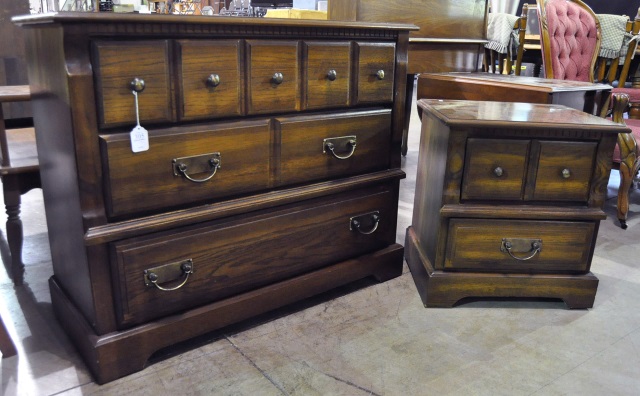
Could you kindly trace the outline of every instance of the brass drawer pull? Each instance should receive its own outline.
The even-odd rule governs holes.
[[[542,239],[530,239],[508,238],[503,238],[502,241],[500,250],[502,252],[506,252],[513,258],[520,261],[524,261],[528,260],[532,258],[541,251],[542,247]],[[516,253],[531,253],[526,257],[518,257],[513,254]]]
[[[145,88],[145,83],[143,79],[136,77],[130,82],[130,84],[129,88],[134,91],[139,93],[143,91]]]
[[[279,72],[276,72],[272,77],[272,82],[278,85],[282,83],[284,80],[283,74]]]
[[[356,136],[355,135],[351,136],[347,136],[331,138],[327,138],[323,140],[323,153],[326,153],[328,150],[336,159],[344,160],[352,157],[355,151],[356,147]],[[348,154],[343,156],[336,154],[335,150],[337,146],[342,146],[350,150]]]
[[[335,81],[337,77],[337,73],[336,70],[332,69],[328,71],[327,76],[328,80],[333,81]]]
[[[384,70],[378,70],[376,74],[376,77],[380,80],[384,80],[385,78],[385,74]]]
[[[350,218],[350,230],[352,231],[356,230],[360,233],[366,235],[373,234],[377,230],[379,225],[380,219],[379,211],[375,211],[363,215],[355,216]],[[362,229],[363,225],[371,228],[367,232]]]
[[[561,171],[563,179],[564,178],[567,179],[571,177],[571,172],[568,168],[566,168]]]
[[[216,87],[220,84],[221,80],[219,75],[214,73],[214,74],[209,75],[206,82],[208,86],[212,87]]]
[[[178,289],[185,285],[193,271],[194,271],[192,258],[187,260],[168,264],[144,270],[144,274],[145,284],[147,287],[154,286],[160,290],[165,291],[173,291]],[[165,283],[181,278],[179,277],[184,277],[182,282],[176,286],[172,287],[164,287],[159,284],[161,283]]]
[[[502,177],[504,173],[503,168],[502,168],[498,166],[498,167],[495,168],[493,172],[494,173],[496,177]]]
[[[202,183],[207,181],[214,177],[218,169],[221,168],[221,154],[218,152],[189,157],[176,158],[172,160],[174,176],[182,176],[191,181],[197,183]],[[188,170],[192,174],[196,174],[206,172],[211,172],[207,177],[200,179],[196,179],[189,175]]]

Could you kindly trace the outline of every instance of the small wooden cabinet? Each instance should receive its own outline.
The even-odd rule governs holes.
[[[406,258],[423,302],[428,307],[450,307],[465,297],[537,297],[562,298],[569,308],[587,308],[593,305],[598,283],[590,268],[600,220],[606,217],[603,208],[613,152],[618,133],[629,133],[625,126],[560,105],[444,100],[418,101],[423,118],[413,218],[406,237]]]
[[[100,384],[142,369],[150,355],[159,349],[371,275],[381,282],[402,274],[403,246],[395,243],[399,184],[405,173],[400,169],[408,35],[413,26],[368,23],[179,16],[62,13],[16,18],[24,27],[29,47],[35,120],[54,273],[50,283],[54,310]],[[129,133],[136,124],[134,88],[137,92],[139,120],[149,133],[149,150],[133,153]]]

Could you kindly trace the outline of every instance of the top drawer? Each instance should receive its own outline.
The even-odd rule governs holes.
[[[93,45],[94,68],[96,81],[98,117],[101,127],[110,127],[122,125],[134,125],[136,119],[135,108],[135,100],[130,84],[136,77],[144,81],[144,89],[138,96],[139,113],[141,122],[162,123],[174,121],[174,109],[171,91],[169,40],[154,40],[152,41],[110,42],[97,41]]]
[[[358,55],[358,62],[357,99],[356,104],[360,104],[389,102],[393,102],[393,89],[395,57],[395,44],[387,43],[364,43],[358,42],[356,46]]]
[[[589,198],[591,176],[595,165],[597,142],[547,141],[538,140],[498,139],[470,138],[467,142],[465,163],[461,194],[462,200],[510,200],[539,201],[563,201],[586,202]]]

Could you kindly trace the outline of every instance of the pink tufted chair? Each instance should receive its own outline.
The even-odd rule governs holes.
[[[537,0],[541,37],[541,46],[545,77],[549,78],[590,82],[594,82],[594,72],[600,49],[601,37],[601,31],[600,22],[589,6],[579,0]],[[612,160],[614,168],[620,169],[620,184],[618,192],[617,209],[617,215],[622,229],[627,229],[626,223],[629,207],[629,192],[640,167],[640,147],[636,144],[640,137],[640,120],[623,119],[622,114],[624,109],[618,106],[618,111],[614,113],[614,122],[626,122],[627,126],[632,130],[632,134],[619,137]],[[629,98],[627,93],[624,100],[626,106]]]
[[[601,32],[599,21],[589,6],[579,0],[537,0],[541,35],[541,46],[545,77],[557,79],[593,82],[595,65],[600,48]]]

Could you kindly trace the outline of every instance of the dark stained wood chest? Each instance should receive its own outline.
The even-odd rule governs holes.
[[[400,167],[408,35],[412,25],[230,18],[63,13],[14,19],[25,28],[43,187],[54,269],[50,284],[55,312],[100,384],[142,369],[149,356],[156,350],[370,275],[383,282],[402,273],[403,247],[395,243],[399,181],[405,176]],[[149,131],[149,150],[133,153],[129,133],[136,124],[134,89],[137,93],[140,124]]]

